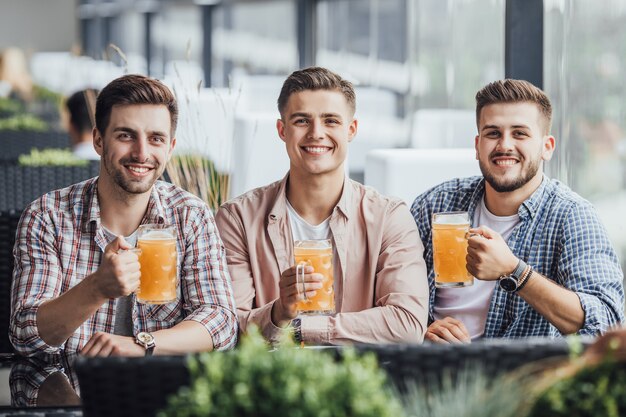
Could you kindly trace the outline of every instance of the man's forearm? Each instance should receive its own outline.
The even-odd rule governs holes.
[[[152,333],[155,339],[156,346],[154,352],[155,355],[180,355],[190,353],[209,351],[213,350],[213,341],[211,336],[207,329],[200,323],[192,320],[186,320],[181,322],[169,329],[162,330]]]
[[[61,295],[42,304],[37,311],[37,329],[42,340],[49,345],[54,346],[59,345],[65,341],[74,333],[77,328],[94,314],[102,305],[107,299],[98,293],[94,284],[97,275],[94,273],[85,278],[84,280]]]
[[[523,299],[552,324],[563,334],[570,334],[578,332],[584,326],[585,314],[579,298],[576,293],[557,284],[551,280],[534,271],[533,271],[526,285],[518,293]]]
[[[421,343],[427,330],[427,313],[422,304],[418,304],[410,309],[396,305],[387,305],[368,309],[357,312],[341,313],[334,316],[303,316],[301,323],[301,331],[303,342],[313,344],[380,343]]]

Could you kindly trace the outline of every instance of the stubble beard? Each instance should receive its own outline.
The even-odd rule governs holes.
[[[133,181],[125,177],[122,171],[125,164],[134,162],[135,163],[139,163],[139,161],[127,159],[120,160],[119,164],[122,168],[117,168],[110,164],[106,158],[102,158],[102,163],[109,176],[118,187],[126,193],[135,195],[139,194],[143,194],[149,191],[160,176],[161,176],[162,172],[158,163],[150,161],[154,166],[152,177],[147,177],[140,181]]]
[[[506,193],[515,191],[527,184],[534,178],[539,170],[542,158],[538,157],[536,159],[530,160],[527,168],[520,173],[520,175],[513,179],[509,180],[499,178],[491,172],[488,166],[479,158],[479,166],[483,176],[488,184],[497,192],[502,193]]]

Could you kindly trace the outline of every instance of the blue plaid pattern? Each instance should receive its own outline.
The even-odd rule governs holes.
[[[517,257],[526,261],[538,273],[575,292],[579,296],[585,315],[584,325],[578,333],[582,335],[596,335],[624,320],[624,301],[623,274],[616,254],[592,205],[560,182],[544,177],[540,187],[523,203],[518,211],[520,222],[513,231],[507,242],[511,250]],[[427,264],[430,293],[430,313],[431,321],[435,297],[431,227],[432,213],[454,211],[469,211],[471,220],[484,192],[484,180],[481,176],[451,180],[441,184],[417,197],[411,209],[425,247],[424,258]],[[488,338],[501,337],[510,338],[534,336],[558,337],[563,335],[518,295],[507,293],[496,286],[489,308],[484,336]]]

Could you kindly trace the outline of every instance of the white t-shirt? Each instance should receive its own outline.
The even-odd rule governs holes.
[[[133,336],[132,307],[133,306],[132,293],[131,295],[119,297],[117,301],[113,334],[125,336]],[[138,234],[136,229],[130,236],[124,237],[124,239],[130,246],[135,247],[137,242],[137,238]],[[108,243],[112,242],[117,236],[103,226],[103,230]]]
[[[287,200],[288,215],[292,232],[293,241],[300,240],[310,240],[331,239],[330,224],[330,216],[318,225],[312,225],[305,221],[295,210]]]
[[[472,339],[476,339],[484,334],[486,320],[492,295],[497,281],[486,281],[475,279],[473,286],[457,288],[436,288],[435,304],[433,310],[433,316],[437,320],[447,317],[453,317],[464,323]],[[506,242],[513,230],[520,220],[518,214],[501,217],[490,213],[486,207],[483,198],[474,214],[473,227],[486,226],[500,234]]]

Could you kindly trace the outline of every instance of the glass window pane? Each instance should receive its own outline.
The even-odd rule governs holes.
[[[215,86],[225,86],[230,84],[233,76],[253,74],[278,74],[285,76],[297,68],[298,62],[295,2],[284,0],[226,4],[216,9],[213,19],[213,78]]]
[[[188,77],[190,79],[203,80],[202,61],[202,44],[203,40],[201,11],[198,6],[191,4],[177,4],[172,2],[163,4],[165,5],[154,18],[152,26],[152,46],[153,54],[150,66],[153,75],[168,78]],[[177,70],[181,75],[176,74]]]
[[[622,263],[626,267],[626,222],[623,217],[626,212],[626,83],[624,76],[626,49],[626,3],[622,0],[604,0],[600,8],[595,0],[545,0],[545,35],[544,68],[545,88],[554,105],[553,132],[557,140],[556,156],[546,167],[550,175],[563,181],[594,204],[608,230],[612,240],[621,255]]]
[[[368,0],[321,0],[318,6],[317,49],[316,62],[320,65],[333,69],[357,84],[357,116],[360,122],[358,137],[351,145],[350,172],[362,170],[366,152],[374,148],[472,146],[475,134],[474,99],[476,91],[489,82],[504,77],[504,0]],[[438,111],[442,109],[455,109],[459,111]]]

